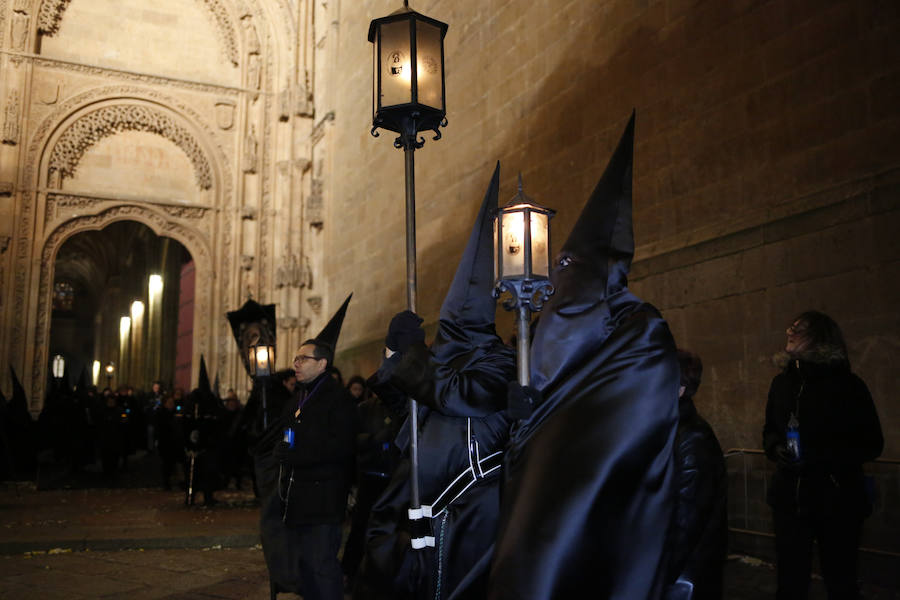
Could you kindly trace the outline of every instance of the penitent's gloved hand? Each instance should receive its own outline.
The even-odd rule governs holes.
[[[542,396],[538,390],[529,386],[522,386],[516,381],[510,381],[508,385],[507,402],[508,400],[507,413],[511,418],[518,419],[526,419],[530,417],[535,407],[540,403]]]
[[[411,311],[407,310],[396,314],[391,321],[385,341],[385,346],[393,351],[402,353],[415,343],[424,343],[425,335],[424,331],[421,327],[423,319]]]

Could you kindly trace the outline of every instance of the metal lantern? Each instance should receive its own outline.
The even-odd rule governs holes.
[[[260,345],[250,345],[248,353],[248,360],[250,367],[250,374],[255,377],[259,377],[271,375],[275,370],[275,345],[258,344]]]
[[[493,224],[495,255],[494,265],[495,285],[494,296],[498,297],[504,292],[509,292],[511,297],[502,304],[506,310],[517,311],[518,379],[521,385],[529,385],[529,328],[532,311],[539,311],[554,291],[549,279],[550,251],[550,220],[556,211],[535,204],[524,194],[521,173],[518,183],[518,192],[506,206],[498,210]]]
[[[58,354],[53,357],[52,362],[52,372],[53,376],[57,379],[61,379],[64,377],[65,369],[65,358],[61,355]]]
[[[439,126],[446,126],[446,120],[443,41],[449,25],[420,14],[409,8],[408,2],[404,0],[404,6],[390,15],[371,21],[367,38],[373,45],[373,121],[372,134],[378,136],[376,129],[381,128],[400,133],[396,146],[401,148],[404,136],[411,137],[415,144],[415,133],[432,129],[436,135],[434,139],[440,139]],[[421,147],[423,140],[415,147]]]
[[[496,285],[503,282],[538,281],[549,279],[550,249],[550,236],[549,221],[556,212],[533,203],[522,191],[522,181],[520,175],[518,194],[504,207],[499,209],[494,221],[495,262],[494,269]]]

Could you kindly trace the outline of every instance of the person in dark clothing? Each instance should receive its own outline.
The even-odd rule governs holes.
[[[275,444],[272,455],[278,465],[276,491],[264,497],[261,512],[261,535],[273,594],[283,590],[299,593],[307,600],[343,600],[343,580],[338,554],[341,541],[341,528],[352,478],[356,431],[355,403],[349,393],[328,372],[350,297],[318,336],[303,343],[294,358],[294,368],[301,387],[273,426],[276,432],[284,431],[286,439]]]
[[[397,410],[407,405],[406,398],[414,398],[418,403],[418,482],[424,517],[409,520],[410,498],[409,424],[404,425],[396,442],[406,456],[371,513],[363,580],[369,588],[381,588],[388,598],[483,598],[500,508],[500,467],[511,421],[506,412],[506,384],[515,377],[515,355],[495,332],[496,301],[493,297],[492,236],[492,211],[496,209],[499,184],[499,163],[491,180],[451,286],[440,309],[438,329],[430,348],[425,345],[421,318],[409,311],[397,314],[391,322],[385,342],[385,359],[372,385],[375,392]]]
[[[666,595],[667,600],[717,600],[722,598],[722,574],[727,551],[727,475],[724,457],[715,433],[705,419],[699,415],[693,402],[693,398],[701,382],[702,364],[700,357],[686,350],[678,349],[678,357],[681,373],[681,385],[679,393],[679,421],[674,448],[676,469],[675,485],[677,494],[673,523],[670,577],[671,584]]]
[[[222,408],[218,398],[213,394],[203,356],[201,355],[200,369],[198,385],[187,398],[183,425],[186,435],[184,442],[187,470],[186,476],[187,482],[186,504],[193,506],[197,489],[203,492],[204,506],[210,507],[217,503],[213,493],[222,486],[221,468],[222,430]]]
[[[110,480],[114,479],[118,472],[119,464],[122,459],[124,445],[123,438],[124,432],[123,421],[127,416],[118,404],[115,395],[107,388],[104,392],[104,405],[101,410],[98,422],[98,441],[101,458],[102,470],[105,477]]]
[[[821,569],[830,600],[857,598],[859,593],[857,579],[857,549],[862,522],[871,511],[862,465],[878,457],[883,449],[883,437],[876,409],[866,384],[852,372],[843,335],[835,322],[822,312],[808,311],[797,317],[787,329],[787,341],[784,352],[776,355],[776,363],[782,370],[773,380],[769,391],[763,435],[763,444],[767,457],[777,464],[768,493],[768,502],[773,508],[777,559],[778,599],[802,600],[807,597],[811,567],[812,543],[818,541]]]
[[[154,420],[153,431],[155,438],[155,444],[161,463],[161,476],[163,489],[171,490],[171,480],[176,464],[179,460],[183,450],[181,441],[178,437],[175,422],[175,411],[176,407],[174,397],[170,394],[165,394],[162,399],[160,405],[153,413]]]
[[[559,253],[550,277],[556,292],[544,306],[531,348],[531,386],[511,385],[510,408],[520,415],[519,403],[530,407],[530,414],[513,426],[504,464],[503,503],[488,596],[491,600],[577,598],[589,589],[593,598],[661,599],[667,585],[674,476],[673,446],[678,422],[679,373],[674,340],[658,310],[636,297],[627,287],[627,277],[634,251],[631,208],[634,125],[633,114],[611,160]]]
[[[357,402],[361,402],[367,399],[368,391],[366,381],[361,375],[354,375],[348,380],[347,389],[356,400]]]
[[[393,442],[399,431],[402,422],[377,395],[364,391],[359,397],[357,408],[359,431],[357,436],[356,479],[356,501],[352,510],[351,527],[342,558],[342,568],[347,580],[347,588],[352,589],[354,580],[365,550],[365,535],[372,507],[387,486],[399,460],[399,452]],[[353,386],[361,384],[365,391],[365,381],[355,375],[348,385],[348,391],[355,396]]]

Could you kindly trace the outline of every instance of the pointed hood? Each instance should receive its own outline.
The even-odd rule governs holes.
[[[532,385],[540,389],[549,382],[557,381],[571,368],[599,347],[618,324],[623,315],[639,301],[627,289],[627,276],[634,250],[632,223],[632,172],[635,117],[633,113],[607,166],[559,254],[551,274],[555,292],[541,314],[535,333],[532,348]]]
[[[212,395],[212,390],[204,357],[201,353],[198,380],[198,389],[203,393],[207,395]]]
[[[607,292],[626,286],[626,278],[634,253],[634,243],[632,221],[632,181],[635,115],[634,111],[601,178],[584,207],[579,218],[561,249],[561,254],[570,255],[584,261],[590,261],[602,268],[606,267]]]
[[[319,333],[314,339],[319,344],[324,345],[331,349],[332,354],[335,352],[342,325],[344,320],[349,303],[352,297],[351,293]]]
[[[499,340],[494,329],[496,301],[492,295],[493,285],[493,219],[498,203],[500,164],[498,160],[453,280],[440,310],[439,328],[431,348],[432,353],[439,362],[446,362],[475,347],[491,344]]]
[[[213,393],[217,398],[221,398],[220,391],[220,381],[219,374],[217,371],[214,381],[212,389]]]

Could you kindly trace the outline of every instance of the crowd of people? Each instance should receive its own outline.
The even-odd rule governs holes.
[[[727,481],[724,455],[714,432],[692,403],[702,380],[702,358],[678,346],[660,312],[628,291],[627,276],[635,247],[631,226],[633,116],[603,175],[560,252],[550,278],[556,291],[531,328],[529,381],[518,379],[516,348],[496,335],[491,214],[498,204],[499,164],[495,171],[453,281],[441,307],[436,334],[428,345],[420,316],[408,310],[395,315],[387,328],[381,365],[368,379],[355,375],[344,385],[333,357],[350,296],[317,336],[299,346],[291,369],[257,381],[244,408],[231,393],[219,400],[201,369],[201,386],[186,396],[156,388],[145,395],[106,391],[45,408],[47,427],[88,418],[97,434],[89,441],[58,429],[59,453],[79,465],[98,450],[110,475],[126,463],[129,452],[143,444],[162,458],[161,484],[167,487],[180,463],[189,504],[198,489],[210,504],[216,488],[249,477],[260,500],[260,531],[274,599],[282,591],[299,593],[307,600],[374,599],[547,599],[589,597],[669,600],[721,598],[727,542]],[[864,382],[852,373],[841,328],[825,314],[809,310],[792,321],[769,395],[763,434],[765,453],[777,465],[769,491],[775,526],[779,599],[807,597],[813,541],[818,540],[823,575],[831,599],[857,598],[856,553],[861,524],[873,505],[862,465],[880,455],[884,443],[874,403]]]

